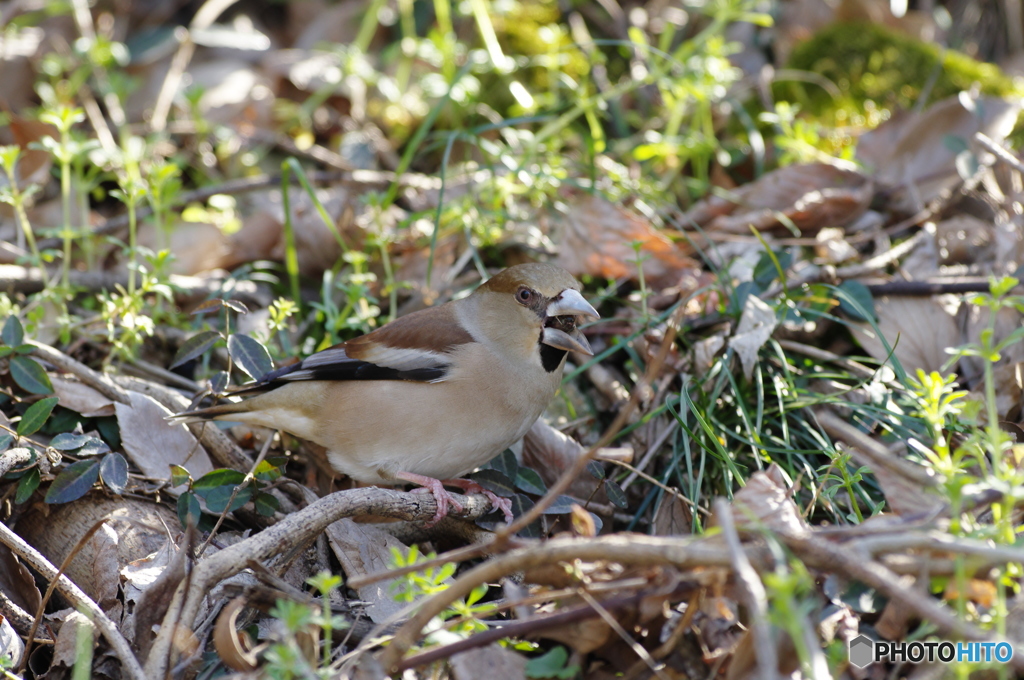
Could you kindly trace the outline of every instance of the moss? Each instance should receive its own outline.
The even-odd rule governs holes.
[[[836,99],[821,86],[807,82],[786,81],[775,83],[775,98],[800,104],[804,111],[839,125],[873,126],[880,122],[885,110],[906,109],[916,104],[930,79],[936,79],[928,95],[929,103],[954,95],[978,83],[983,94],[1006,97],[1024,95],[1024,86],[1001,72],[995,65],[977,61],[961,53],[918,40],[875,24],[852,22],[833,24],[795,48],[787,68],[820,75],[836,85],[840,94]]]

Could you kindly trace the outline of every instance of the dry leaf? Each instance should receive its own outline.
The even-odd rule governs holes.
[[[95,600],[106,599],[118,583],[118,568],[132,561],[153,553],[166,541],[168,528],[180,526],[176,514],[164,506],[150,502],[128,498],[107,498],[99,493],[90,493],[76,502],[52,506],[35,506],[20,518],[16,528],[23,537],[54,564],[59,565],[93,525],[104,518],[116,537],[116,563],[110,561],[110,554],[97,557],[97,546],[102,553],[110,549],[109,542],[94,539],[86,542],[66,570],[67,576]],[[97,565],[104,578],[102,583],[96,580]]]
[[[698,377],[703,377],[711,367],[715,361],[715,357],[725,344],[724,333],[717,333],[696,343],[695,342],[693,352],[693,370]]]
[[[24,644],[16,631],[9,621],[0,614],[0,659],[4,659],[8,662],[7,667],[12,667],[19,661],[24,650]]]
[[[93,587],[91,595],[96,603],[115,621],[121,618],[121,604],[118,598],[120,582],[119,575],[120,569],[118,545],[120,534],[108,523],[101,526],[89,541],[92,545],[92,578],[90,583]]]
[[[890,205],[897,210],[909,213],[916,212],[945,189],[956,186],[961,180],[955,163],[962,147],[979,148],[972,138],[980,131],[1000,144],[1012,130],[1021,104],[992,97],[972,99],[965,94],[937,102],[921,113],[911,112],[898,113],[877,128],[860,136],[857,147],[857,159],[873,172],[873,178],[881,186],[901,190],[892,196]],[[951,139],[959,140],[959,145],[950,144]]]
[[[252,642],[250,636],[244,631],[237,630],[237,621],[239,613],[245,608],[246,602],[245,598],[239,596],[228,603],[218,617],[212,636],[214,646],[221,661],[227,666],[233,670],[241,672],[252,672],[258,667],[258,660],[252,652]]]
[[[744,375],[749,380],[757,363],[757,358],[759,350],[770,338],[778,323],[775,311],[763,301],[755,295],[749,295],[746,300],[740,320],[734,336],[729,339],[729,345],[736,353],[740,360]]]
[[[137,392],[130,392],[131,406],[119,403],[115,407],[124,450],[145,476],[157,480],[166,480],[170,478],[170,465],[178,465],[186,468],[195,479],[214,469],[206,451],[183,423],[166,421],[171,412],[152,398]]]
[[[95,646],[97,632],[93,624],[87,616],[77,611],[68,610],[58,633],[54,646],[51,668],[73,668],[78,658],[78,642],[79,632],[82,627],[91,634]]]
[[[601,278],[637,278],[636,261],[638,256],[631,244],[639,241],[644,275],[648,282],[669,277],[679,278],[683,271],[695,267],[696,263],[676,244],[656,229],[646,220],[596,195],[585,194],[576,198],[564,219],[564,227],[559,252],[558,264],[577,276],[589,275]]]
[[[450,660],[451,669],[454,680],[525,680],[526,658],[519,654],[496,643],[487,646],[462,652],[452,656]]]
[[[692,531],[692,514],[689,507],[676,494],[664,493],[661,498],[655,511],[652,526],[652,535],[667,536],[691,535]]]
[[[269,78],[242,60],[217,59],[204,63],[193,63],[188,70],[192,88],[201,89],[203,93],[199,100],[198,108],[205,120],[216,123],[237,125],[243,123],[266,129],[271,127],[272,117],[271,113],[274,97]]]
[[[54,395],[58,397],[58,404],[63,407],[79,413],[85,417],[101,417],[115,415],[114,402],[95,389],[70,376],[62,376],[50,373],[49,376],[54,389]]]
[[[746,485],[734,495],[734,514],[737,528],[756,531],[763,527],[793,534],[800,534],[809,530],[809,526],[802,517],[798,508],[792,499],[788,484],[780,467],[773,462],[766,471],[758,472],[751,476]]]
[[[41,607],[42,597],[40,592],[30,571],[6,546],[0,545],[0,590],[15,604],[30,615],[34,615]]]
[[[712,196],[698,202],[684,217],[683,223],[696,223],[707,230],[748,235],[752,226],[760,232],[782,228],[780,213],[802,231],[815,231],[824,227],[842,227],[854,221],[867,209],[873,194],[873,182],[860,173],[850,170],[843,170],[827,164],[801,164],[780,168],[730,193],[729,197]]]
[[[388,570],[392,559],[391,548],[396,548],[404,554],[408,548],[397,539],[381,529],[368,524],[358,524],[347,518],[334,523],[327,528],[327,538],[349,580],[355,577]],[[405,603],[397,602],[390,587],[394,578],[366,585],[358,589],[359,598],[367,602],[366,614],[376,623],[381,623],[405,607]]]
[[[230,237],[231,249],[224,266],[229,268],[253,259],[268,259],[283,260],[286,246],[283,232],[284,212],[281,190],[275,190],[257,193],[249,197],[242,228]],[[334,266],[341,254],[341,248],[333,231],[326,225],[305,189],[295,187],[290,189],[289,196],[296,252],[301,272],[309,276],[316,275]],[[316,194],[336,229],[344,236],[355,229],[354,199],[350,187],[340,185],[327,188],[317,189]]]
[[[931,297],[887,296],[874,299],[875,309],[879,329],[905,370],[912,375],[918,368],[928,372],[940,369],[949,358],[946,348],[958,346],[963,342],[954,315],[940,299]],[[868,323],[850,325],[853,335],[867,353],[879,362],[885,361],[890,354]]]
[[[159,234],[153,224],[147,222],[139,228],[138,243],[155,251],[166,248],[175,255],[169,269],[171,273],[182,275],[193,275],[225,267],[229,256],[229,241],[221,229],[213,224],[187,221],[179,219],[168,226],[168,234]]]

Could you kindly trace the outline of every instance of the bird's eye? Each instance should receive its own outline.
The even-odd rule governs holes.
[[[516,294],[517,301],[523,304],[526,304],[530,302],[534,294],[532,290],[524,287],[519,289]]]

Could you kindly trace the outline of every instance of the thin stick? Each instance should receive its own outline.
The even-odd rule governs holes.
[[[777,680],[779,663],[776,645],[768,622],[767,597],[764,586],[745,553],[735,526],[731,508],[725,499],[719,498],[714,502],[714,515],[726,541],[735,574],[750,617],[750,629],[753,639],[760,680]]]
[[[133,680],[148,680],[126,639],[120,634],[116,625],[96,603],[65,575],[57,576],[57,569],[41,554],[5,525],[0,522],[0,541],[45,578],[56,580],[58,590],[69,602],[86,613],[109,643],[122,664],[123,672]]]
[[[663,671],[661,665],[651,658],[650,654],[626,632],[615,618],[595,599],[585,590],[581,588],[577,592],[584,601],[595,610],[608,626],[612,628],[633,650],[658,678],[662,680],[670,680]]]

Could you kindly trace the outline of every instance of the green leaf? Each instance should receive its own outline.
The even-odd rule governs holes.
[[[254,472],[254,477],[259,480],[265,482],[274,482],[282,476],[282,470],[276,465],[268,460],[264,460],[259,463]]]
[[[101,462],[100,468],[100,472],[103,483],[112,491],[116,494],[120,495],[124,490],[128,481],[128,463],[120,453],[112,452],[104,456]]]
[[[17,316],[11,314],[4,323],[0,338],[5,346],[14,347],[24,344],[24,331],[21,323]]]
[[[190,312],[190,315],[198,315],[212,311],[217,311],[223,307],[224,301],[219,298],[212,298],[201,303]]]
[[[7,357],[15,353],[15,348],[10,347],[6,346],[0,346],[0,358]]]
[[[257,380],[271,371],[273,367],[272,361],[268,351],[264,346],[252,337],[241,334],[232,334],[228,339],[228,348],[230,356],[236,365],[253,379]]]
[[[561,495],[553,501],[549,507],[545,510],[543,514],[564,514],[570,512],[573,505],[577,504],[577,502],[569,496]]]
[[[74,463],[66,467],[56,478],[50,486],[45,497],[45,502],[50,504],[71,502],[85,495],[91,488],[99,476],[100,468],[100,460],[91,459]]]
[[[170,465],[171,482],[171,486],[175,487],[191,482],[191,476],[187,469],[178,465]]]
[[[38,362],[31,358],[21,355],[12,356],[9,363],[11,376],[17,385],[27,392],[34,394],[51,394],[53,390],[51,382],[46,372]]]
[[[487,467],[502,473],[511,480],[516,478],[519,464],[514,453],[509,449],[505,449],[502,453],[497,456],[487,463]]]
[[[6,433],[0,435],[0,455],[8,450],[13,443],[14,439],[13,435]]]
[[[202,516],[202,511],[200,503],[195,494],[191,492],[185,492],[179,496],[177,503],[177,513],[180,521],[183,527],[188,525],[188,520],[190,516],[194,524],[198,525]]]
[[[534,501],[524,494],[516,494],[511,498],[512,514],[517,518],[524,514],[534,507]],[[541,520],[538,519],[520,531],[518,535],[525,538],[539,538],[542,533],[542,527]]]
[[[528,678],[542,679],[555,678],[559,680],[566,680],[573,677],[578,671],[578,666],[574,665],[567,668],[566,664],[569,657],[564,646],[556,646],[545,654],[528,660],[525,667],[525,673]]]
[[[762,290],[757,284],[752,281],[744,281],[735,287],[733,294],[730,298],[727,307],[726,313],[731,316],[739,316],[743,311],[746,301],[750,294],[758,294]]]
[[[26,411],[18,425],[17,429],[17,433],[22,436],[27,436],[32,434],[39,430],[45,423],[58,401],[58,397],[50,397],[41,400],[31,405]]]
[[[194,482],[192,489],[201,495],[203,491],[227,485],[233,487],[241,483],[245,478],[244,473],[231,469],[224,468],[214,470],[204,475]]]
[[[254,491],[252,485],[247,485],[239,489],[229,508],[228,503],[235,489],[235,485],[227,485],[208,490],[203,496],[208,510],[213,513],[218,514],[226,511],[232,512],[242,507],[252,498]]]
[[[595,478],[599,480],[604,479],[605,475],[604,466],[599,461],[593,460],[586,465],[587,471]]]
[[[605,480],[605,489],[609,499],[614,505],[622,509],[628,508],[628,501],[624,491],[621,488],[616,482],[609,478]]]
[[[95,437],[89,437],[88,441],[79,449],[74,454],[81,457],[100,455],[110,451],[110,446],[102,440]]]
[[[60,433],[53,438],[49,445],[53,448],[59,451],[72,451],[80,448],[93,438],[83,434],[67,433]]]
[[[254,502],[256,511],[261,515],[268,517],[273,516],[279,509],[279,502],[276,497],[268,493],[260,492],[255,495]]]
[[[230,376],[226,371],[218,371],[210,380],[210,389],[215,394],[223,394],[229,382]]]
[[[786,249],[782,249],[771,254],[766,251],[762,253],[753,271],[753,280],[762,290],[779,277],[779,268],[784,272],[791,266],[793,259],[793,254],[791,250]],[[776,259],[778,262],[778,267],[776,267]]]
[[[221,302],[225,306],[240,314],[247,314],[249,311],[248,307],[242,302],[233,299],[226,299]]]
[[[23,355],[27,355],[32,353],[35,349],[34,345],[28,344],[24,344],[14,347],[14,351],[18,354]]]
[[[38,468],[32,467],[19,481],[15,496],[15,504],[20,504],[27,501],[38,487],[40,483],[40,474]]]
[[[211,348],[216,342],[222,338],[222,334],[219,331],[209,330],[198,333],[182,343],[171,364],[168,368],[172,369],[185,363],[201,355]]]
[[[469,475],[469,479],[479,484],[486,489],[502,497],[512,497],[515,493],[515,486],[512,481],[504,474],[496,470],[490,469],[484,469]]]
[[[867,286],[857,280],[849,280],[841,284],[838,289],[846,295],[840,295],[840,309],[856,319],[865,321],[875,317],[873,296]],[[871,316],[866,316],[865,312]]]
[[[545,485],[541,477],[535,470],[524,467],[519,468],[515,481],[515,485],[519,490],[538,495],[543,495],[547,490]]]

